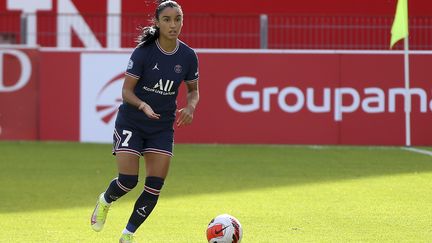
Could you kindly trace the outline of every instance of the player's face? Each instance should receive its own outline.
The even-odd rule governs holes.
[[[160,36],[162,37],[170,40],[177,39],[180,33],[183,23],[183,15],[181,11],[177,8],[167,7],[159,14],[159,18],[157,22],[157,24],[160,30]]]

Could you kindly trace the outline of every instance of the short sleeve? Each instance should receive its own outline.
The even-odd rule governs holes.
[[[191,82],[195,81],[199,79],[199,71],[198,58],[195,52],[194,51],[190,62],[188,73],[186,75],[185,82]]]
[[[144,57],[143,48],[136,48],[131,55],[130,59],[129,60],[125,74],[137,79],[139,79],[141,76],[143,72],[144,66]]]

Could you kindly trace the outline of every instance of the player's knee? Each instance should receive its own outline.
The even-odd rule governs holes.
[[[137,185],[138,181],[138,175],[131,175],[119,174],[118,178],[118,182],[123,186],[130,190],[132,190]]]
[[[163,187],[164,181],[164,179],[159,177],[149,176],[147,177],[146,178],[145,185],[156,189],[159,190]]]

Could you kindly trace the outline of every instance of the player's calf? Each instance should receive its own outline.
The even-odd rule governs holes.
[[[110,203],[117,200],[119,198],[123,196],[130,191],[137,185],[138,181],[138,175],[131,175],[119,174],[119,176],[111,181],[111,182],[104,195],[106,202]]]
[[[159,195],[164,183],[164,179],[159,177],[154,177],[150,176],[146,178],[145,186],[144,190],[140,196],[137,200],[134,206],[134,210],[131,215],[128,223],[125,230],[133,234],[137,229],[148,217],[153,210],[157,203]]]

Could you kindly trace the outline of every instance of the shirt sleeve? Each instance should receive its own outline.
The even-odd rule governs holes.
[[[141,48],[136,48],[131,55],[130,59],[129,60],[125,74],[134,78],[139,79],[142,75],[144,67],[144,60],[143,49]]]
[[[186,75],[185,82],[191,82],[195,81],[199,79],[199,69],[198,58],[195,52],[194,51],[191,59],[191,63],[190,63],[188,72]]]

